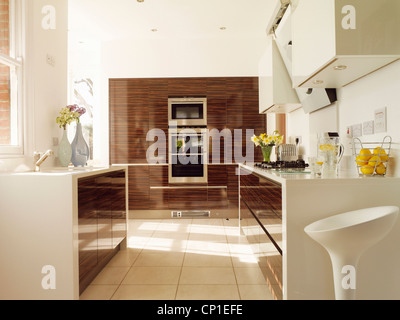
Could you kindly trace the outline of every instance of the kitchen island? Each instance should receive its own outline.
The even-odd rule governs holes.
[[[371,207],[392,205],[400,207],[400,178],[382,177],[360,177],[352,172],[340,173],[337,178],[329,179],[323,179],[307,173],[281,173],[277,171],[260,169],[251,165],[241,165],[241,174],[250,174],[255,177],[266,179],[281,186],[282,197],[281,210],[282,237],[278,244],[282,251],[282,279],[283,299],[289,300],[308,299],[334,299],[334,291],[332,269],[329,255],[324,248],[314,241],[304,232],[304,228],[309,224],[317,220],[349,211]],[[389,234],[380,242],[366,251],[361,258],[357,272],[357,299],[400,299],[400,242],[400,219],[398,219]]]
[[[26,300],[78,300],[81,292],[102,268],[118,251],[126,246],[127,224],[127,168],[116,166],[104,168],[59,168],[45,169],[41,172],[27,172],[4,174],[0,175],[0,250],[1,254],[0,291],[0,299],[11,300],[19,299]]]

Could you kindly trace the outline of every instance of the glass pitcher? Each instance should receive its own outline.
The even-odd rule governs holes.
[[[338,166],[342,158],[344,151],[344,146],[340,143],[340,139],[338,133],[334,132],[329,132],[321,135],[318,140],[318,156],[322,158],[323,163],[322,172],[322,177],[331,178],[337,177],[338,173]]]

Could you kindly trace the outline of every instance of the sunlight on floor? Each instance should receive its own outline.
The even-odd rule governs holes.
[[[129,220],[127,244],[128,248],[119,252],[96,278],[82,295],[80,299],[167,300],[246,300],[252,299],[273,300],[274,298],[270,290],[271,286],[265,279],[258,264],[258,259],[252,252],[251,245],[247,242],[246,237],[240,234],[239,221],[235,219],[228,220],[218,219],[167,219],[165,220]]]

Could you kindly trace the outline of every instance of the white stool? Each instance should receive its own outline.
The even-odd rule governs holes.
[[[399,208],[395,206],[385,206],[379,207],[363,209],[336,215],[315,222],[305,227],[304,231],[313,239],[324,247],[328,252],[330,256],[332,264],[335,289],[335,296],[337,300],[351,300],[355,299],[355,289],[345,288],[342,283],[344,275],[342,270],[346,266],[354,267],[357,271],[357,266],[360,256],[370,247],[385,237],[394,224],[399,212]]]

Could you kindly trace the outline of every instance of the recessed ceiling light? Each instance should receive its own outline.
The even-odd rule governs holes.
[[[220,30],[224,31],[225,30],[228,28],[224,27],[220,27]]]
[[[334,69],[334,70],[338,70],[339,71],[347,69],[347,66],[345,65],[337,65],[339,66],[335,66]]]
[[[313,84],[318,85],[322,84],[325,82],[322,80],[315,80],[314,79]]]
[[[145,1],[143,0],[137,0],[137,2],[142,3]]]
[[[150,30],[153,32],[157,32],[158,30],[159,29],[154,28]]]

